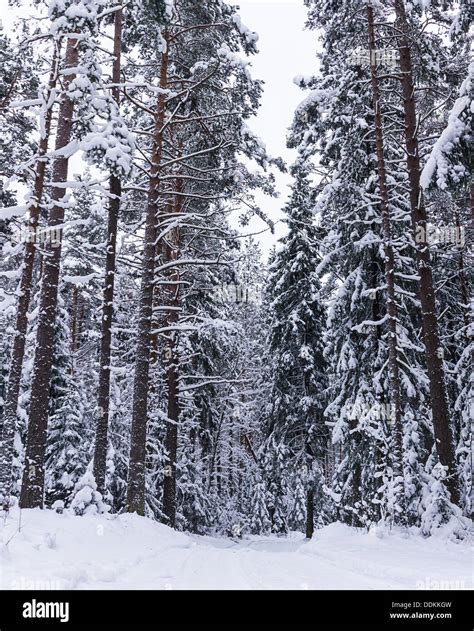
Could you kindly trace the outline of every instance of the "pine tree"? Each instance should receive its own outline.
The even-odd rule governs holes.
[[[43,192],[46,164],[42,158],[47,151],[51,126],[52,108],[49,100],[56,83],[56,62],[57,52],[55,48],[48,85],[43,93],[39,90],[44,121],[41,137],[36,152],[36,166],[28,211],[28,224],[22,229],[27,236],[24,250],[22,266],[19,271],[20,281],[18,290],[19,295],[8,377],[3,387],[5,367],[1,366],[2,394],[2,405],[0,410],[2,418],[2,432],[0,438],[0,499],[8,508],[12,476],[13,445],[17,418],[17,410],[21,376],[25,349],[25,339],[27,327],[27,315],[30,301],[35,253],[35,243],[40,211],[40,203]],[[29,136],[33,128],[32,122],[24,112],[8,111],[9,104],[16,98],[32,98],[34,90],[39,88],[37,79],[25,49],[19,49],[14,56],[11,45],[3,35],[0,26],[0,40],[2,63],[4,71],[0,88],[2,135],[1,152],[2,164],[8,165],[0,180],[0,198],[5,206],[13,205],[13,199],[9,193],[4,190],[3,179],[14,173],[8,173],[8,169],[26,160],[28,150],[34,150],[32,141],[24,143],[24,138]],[[2,357],[7,357],[8,353],[6,347],[2,353]],[[3,222],[0,214],[0,226],[4,235]]]
[[[49,507],[59,500],[62,506],[68,506],[72,498],[71,495],[77,482],[84,473],[88,462],[87,453],[88,437],[85,424],[83,395],[84,385],[72,372],[73,365],[70,351],[71,335],[69,324],[70,319],[61,296],[58,305],[58,316],[56,326],[54,356],[49,402],[48,437],[45,466],[45,499]]]
[[[108,511],[108,507],[102,502],[102,495],[98,492],[91,467],[88,469],[75,485],[73,493],[73,498],[71,502],[70,509],[77,515],[93,515],[99,513],[103,513]]]
[[[295,182],[292,196],[286,209],[288,233],[282,240],[282,245],[273,263],[269,280],[273,317],[270,346],[273,355],[274,371],[272,396],[273,406],[271,414],[269,431],[276,441],[284,443],[288,450],[289,466],[297,471],[300,467],[311,468],[313,459],[323,459],[327,445],[328,434],[323,418],[325,381],[325,363],[323,357],[323,338],[325,314],[321,296],[320,283],[316,273],[318,262],[317,250],[319,233],[314,224],[308,175],[298,163],[294,169]],[[314,488],[314,480],[309,480],[307,488],[309,512],[312,512],[313,494],[322,490]],[[307,531],[312,535],[312,523]]]
[[[433,281],[429,248],[419,243],[415,248],[420,279],[419,284],[419,297],[421,306],[427,369],[430,383],[431,406],[436,447],[441,464],[447,467],[449,472],[446,480],[453,503],[459,502],[459,491],[455,461],[453,438],[449,418],[449,411],[439,333],[435,292]],[[410,28],[406,13],[404,0],[395,0],[394,6],[399,36],[398,40],[402,85],[407,168],[410,186],[410,204],[413,234],[415,239],[418,231],[426,230],[427,216],[420,181],[421,171],[417,127],[417,112],[414,91],[414,78],[410,40]]]
[[[99,491],[103,492],[105,488],[110,399],[110,374],[112,329],[117,237],[122,187],[121,179],[116,173],[111,172],[109,185],[110,199],[108,210],[107,239],[103,295],[100,362],[99,373],[98,400],[97,408],[98,412],[95,441],[94,458],[94,474]],[[120,104],[120,89],[118,85],[121,80],[121,61],[123,10],[120,6],[114,13],[114,38],[112,72],[111,78],[114,85],[112,91],[113,97],[118,108]]]
[[[219,226],[219,219],[202,220],[215,214],[224,215],[223,200],[246,196],[248,189],[272,186],[263,174],[252,175],[237,155],[242,154],[252,159],[264,169],[269,162],[267,154],[243,122],[256,110],[261,84],[252,80],[244,62],[238,59],[236,52],[252,53],[255,49],[253,37],[235,18],[234,10],[219,2],[204,6],[183,2],[174,8],[176,20],[163,34],[168,43],[159,62],[162,83],[166,80],[167,64],[174,68],[176,55],[185,56],[178,63],[181,71],[172,80],[183,91],[160,101],[157,116],[170,115],[169,121],[155,139],[155,150],[161,152],[162,146],[173,147],[172,159],[164,161],[159,172],[150,174],[149,213],[144,249],[140,325],[137,340],[137,356],[129,483],[129,510],[145,511],[145,464],[148,406],[147,384],[150,378],[150,340],[157,339],[151,328],[153,312],[161,314],[160,326],[156,329],[170,353],[165,359],[167,428],[164,439],[170,471],[164,478],[163,506],[168,524],[174,525],[176,517],[176,460],[178,451],[180,406],[178,382],[180,378],[176,351],[182,321],[189,326],[201,316],[183,312],[185,278],[191,269],[219,264],[219,257],[212,252],[212,244],[216,237],[226,240],[227,226]],[[204,245],[201,251],[192,245],[189,252],[187,243]],[[201,240],[201,234],[207,231],[211,241]],[[157,153],[151,162],[159,165],[160,157]],[[193,37],[196,29],[200,30],[200,40]],[[158,349],[159,344],[153,340],[152,345]],[[164,127],[157,124],[157,131]]]
[[[267,506],[268,502],[265,482],[260,480],[255,482],[251,499],[251,506],[250,510],[251,514],[250,527],[252,534],[265,534],[269,531],[271,524],[268,508]]]
[[[56,154],[51,171],[52,182],[51,201],[49,207],[48,228],[51,232],[64,222],[67,191],[61,184],[67,181],[69,153],[64,151],[74,137],[80,139],[89,159],[101,159],[108,167],[115,165],[117,171],[129,169],[129,148],[114,123],[110,108],[110,100],[100,98],[100,90],[103,86],[100,81],[101,73],[92,39],[97,33],[97,3],[93,0],[83,2],[83,10],[79,15],[74,11],[70,11],[70,3],[58,3],[52,0],[50,8],[51,25],[50,32],[54,37],[67,40],[63,67],[60,72],[65,74],[59,108],[55,147]],[[57,309],[62,237],[62,232],[59,228],[59,236],[46,244],[43,262],[40,309],[31,392],[31,402],[22,490],[20,501],[22,507],[42,507],[44,486],[44,460],[46,444],[48,396],[53,356],[54,325]],[[98,123],[96,117],[105,113],[109,120]],[[81,66],[77,65],[82,52]]]

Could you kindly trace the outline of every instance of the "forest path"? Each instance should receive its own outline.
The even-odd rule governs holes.
[[[403,589],[472,588],[472,552],[467,542],[456,544],[444,538],[423,539],[418,536],[382,531],[366,533],[336,523],[317,531],[309,543],[301,534],[294,533],[284,537],[271,536],[234,539],[200,536],[176,532],[159,523],[135,515],[74,517],[36,509],[22,511],[20,532],[18,511],[14,510],[5,522],[0,522],[0,588],[6,589],[204,589]]]

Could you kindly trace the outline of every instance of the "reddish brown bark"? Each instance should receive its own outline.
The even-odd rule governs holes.
[[[97,412],[97,423],[96,427],[93,470],[98,490],[103,493],[105,489],[106,466],[108,438],[110,391],[110,373],[114,290],[116,259],[116,247],[118,223],[118,216],[120,211],[121,185],[120,178],[112,173],[109,186],[110,196],[108,214],[107,237],[107,249],[106,253],[102,311],[100,359]],[[115,85],[112,91],[116,103],[120,104],[120,92],[119,88],[121,68],[122,8],[115,12],[114,27],[114,58],[112,72],[112,80]]]
[[[16,427],[18,400],[25,349],[25,344],[28,320],[27,316],[30,304],[36,247],[36,237],[40,214],[40,205],[43,194],[47,161],[45,157],[48,150],[53,110],[52,105],[46,112],[44,124],[44,135],[40,139],[38,147],[38,158],[33,189],[34,193],[33,202],[29,209],[28,229],[29,233],[24,249],[23,262],[19,290],[15,327],[7,389],[2,430],[0,441],[0,502],[2,502],[6,511],[8,508],[12,477],[13,444]],[[57,78],[58,48],[55,47],[48,87],[49,93],[56,87]]]
[[[41,287],[39,315],[31,389],[30,410],[20,504],[22,508],[42,507],[44,490],[44,468],[48,413],[48,404],[53,353],[55,323],[57,307],[62,238],[62,233],[60,229],[58,237],[54,243],[49,241],[46,246],[43,258],[44,264]],[[63,81],[64,94],[59,110],[55,149],[57,151],[68,145],[71,139],[74,105],[67,95],[68,86],[75,77],[74,73],[65,73]],[[61,186],[53,186],[51,193],[53,205],[49,213],[48,227],[53,229],[64,222],[64,206],[62,202],[67,190]],[[68,158],[60,154],[53,162],[52,180],[55,184],[67,181],[68,167]],[[79,53],[77,39],[69,38],[65,55],[65,69],[77,67]]]
[[[149,375],[150,367],[150,351],[155,261],[156,228],[160,190],[160,170],[163,142],[163,126],[166,109],[166,96],[162,93],[158,96],[155,116],[153,146],[152,151],[144,242],[141,285],[134,380],[132,421],[129,468],[127,488],[127,511],[143,515],[145,511],[145,470]],[[165,31],[166,50],[163,52],[160,73],[160,87],[166,90],[168,77],[168,48],[169,36]]]
[[[168,356],[166,379],[168,392],[168,407],[167,411],[168,421],[166,431],[165,443],[168,459],[168,467],[164,478],[163,509],[167,524],[174,528],[176,524],[176,467],[178,440],[179,403],[178,372],[176,349],[176,338],[177,332],[169,331]],[[173,327],[179,320],[180,307],[179,284],[179,272],[173,268],[169,275],[170,285],[167,292],[169,298],[168,302],[170,309],[167,316],[167,327]],[[174,228],[170,236],[167,260],[176,261],[179,256],[179,228]],[[176,190],[179,195],[175,195],[174,214],[176,218],[181,211],[181,201],[182,181],[177,177],[176,184]]]
[[[395,260],[392,242],[392,229],[389,202],[389,192],[387,184],[384,147],[383,127],[381,111],[379,82],[376,64],[370,63],[374,115],[377,164],[384,253],[384,260],[386,287],[386,304],[387,314],[390,385],[390,401],[394,414],[392,421],[392,431],[394,438],[392,460],[395,475],[403,478],[403,430],[402,421],[400,376],[397,327],[397,309],[395,283]],[[373,7],[367,5],[368,25],[368,35],[369,51],[376,50]],[[401,491],[402,496],[398,498],[398,503],[404,510],[404,489],[402,484]],[[399,519],[404,522],[404,515],[400,515]]]
[[[420,160],[418,142],[418,133],[411,53],[409,39],[409,28],[403,0],[395,0],[396,23],[399,35],[399,48],[403,101],[405,132],[405,141],[407,156],[407,167],[410,189],[410,200],[411,216],[419,278],[419,291],[428,377],[430,387],[431,407],[436,449],[440,463],[447,469],[446,485],[454,503],[459,504],[459,492],[452,432],[450,422],[441,344],[439,335],[436,303],[429,248],[427,243],[417,243],[417,235],[426,235],[427,214],[420,183]]]

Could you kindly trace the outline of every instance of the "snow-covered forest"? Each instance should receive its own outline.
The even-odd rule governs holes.
[[[258,35],[240,19],[239,8],[222,0],[10,0],[15,25],[0,29],[0,499],[7,526],[20,509],[42,509],[54,518],[135,513],[187,534],[217,537],[286,536],[289,547],[295,530],[307,539],[342,528],[410,534],[422,541],[442,535],[463,547],[471,517],[472,328],[470,227],[473,206],[469,154],[472,131],[474,64],[469,64],[469,0],[306,0],[307,28],[314,38],[314,75],[295,77],[302,94],[286,139],[296,158],[290,165],[270,153],[251,126],[265,86],[250,64],[258,52]],[[276,177],[285,172],[292,176],[291,194],[281,200],[285,229],[266,257],[259,232],[272,240],[273,220],[261,199],[277,196]]]

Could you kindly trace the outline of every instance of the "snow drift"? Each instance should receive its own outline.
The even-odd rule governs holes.
[[[306,541],[300,533],[293,533],[286,537],[268,536],[254,536],[238,540],[200,536],[177,532],[157,522],[133,514],[76,516],[69,512],[59,514],[51,510],[14,510],[0,522],[0,589],[306,589],[469,589],[473,587],[471,554],[467,540],[455,544],[445,536],[424,539],[416,534],[375,528],[367,533],[335,522],[317,531],[311,541]]]

